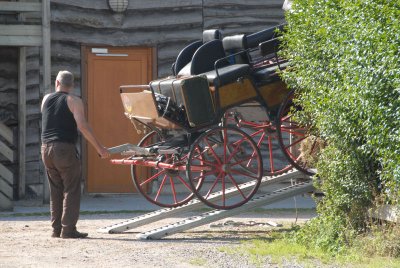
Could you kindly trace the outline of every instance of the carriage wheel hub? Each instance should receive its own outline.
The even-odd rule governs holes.
[[[221,166],[221,170],[226,173],[230,173],[231,167],[229,164],[224,164]]]

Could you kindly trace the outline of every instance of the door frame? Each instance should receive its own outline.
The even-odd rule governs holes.
[[[158,77],[158,48],[156,45],[144,46],[143,45],[139,46],[117,46],[97,44],[81,44],[81,96],[84,106],[86,119],[88,114],[88,81],[87,77],[88,73],[88,53],[91,53],[91,48],[98,47],[129,49],[136,48],[144,48],[151,49],[152,73],[153,80]],[[82,137],[80,141],[82,170],[82,175],[84,180],[83,189],[83,193],[88,194],[88,165],[88,156],[87,149],[88,143],[85,138]],[[97,194],[95,193],[89,193],[92,194]]]

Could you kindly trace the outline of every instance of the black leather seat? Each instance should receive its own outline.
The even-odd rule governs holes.
[[[223,48],[221,40],[213,40],[203,45],[199,48],[197,50],[193,56],[191,64],[190,73],[192,75],[196,75],[204,73],[210,71],[214,70],[214,66],[216,61],[225,57],[225,52]],[[220,66],[222,67],[228,65],[228,61],[224,61],[226,62],[221,62]]]
[[[187,46],[181,50],[181,51],[178,55],[176,60],[173,66],[173,75],[175,75],[179,73],[191,60],[195,51],[204,43],[200,40],[192,43]]]
[[[251,70],[249,65],[247,64],[233,64],[235,65],[230,65],[220,68],[218,68],[218,75],[217,77],[217,72],[215,70],[204,73],[207,77],[208,81],[214,85],[218,85],[219,87],[234,82],[239,78],[244,77],[249,75]]]
[[[283,69],[287,67],[288,63],[289,62],[284,62],[279,65],[277,64],[265,67],[254,71],[252,75],[256,84],[264,84],[268,83],[277,78],[277,72],[280,68]]]
[[[222,39],[222,35],[220,31],[217,29],[210,29],[208,30],[203,31],[203,39],[201,40],[196,41],[190,44],[181,50],[181,52],[179,53],[175,62],[172,69],[173,75],[176,75],[180,73],[182,69],[186,68],[183,72],[187,73],[186,69],[189,67],[186,67],[191,61],[194,54],[199,47],[206,43],[214,40],[218,40]]]

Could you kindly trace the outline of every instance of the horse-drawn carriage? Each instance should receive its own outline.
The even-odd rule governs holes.
[[[190,44],[181,51],[172,67],[173,76],[154,81],[147,85],[120,86],[120,93],[126,116],[130,119],[138,131],[142,129],[150,130],[137,145],[128,145],[123,148],[126,158],[110,160],[115,164],[131,165],[132,178],[138,190],[152,203],[166,207],[176,207],[186,203],[195,196],[209,206],[221,209],[230,209],[246,203],[257,191],[263,176],[280,174],[294,167],[310,175],[309,166],[300,147],[308,138],[307,129],[294,121],[292,115],[299,108],[292,103],[294,92],[289,90],[279,76],[279,71],[284,69],[288,63],[277,55],[279,41],[276,35],[278,29],[282,30],[283,26],[279,25],[250,35],[238,35],[222,38],[219,30],[208,30],[203,32],[203,39]],[[307,148],[312,151],[316,147],[312,145]]]

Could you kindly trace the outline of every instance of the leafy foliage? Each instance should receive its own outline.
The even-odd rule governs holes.
[[[309,225],[308,230],[303,230],[302,235],[305,241],[313,236],[314,245],[333,251],[348,243],[349,233],[363,231],[366,225],[366,209],[377,201],[397,204],[400,200],[400,54],[400,0],[294,0],[292,11],[287,13],[287,31],[284,36],[283,55],[291,61],[291,66],[282,75],[290,87],[295,88],[301,93],[297,101],[303,106],[306,118],[312,118],[312,123],[319,135],[327,141],[328,145],[321,154],[321,158],[317,164],[318,173],[323,180],[318,186],[325,192],[326,196],[319,206],[319,218]]]

